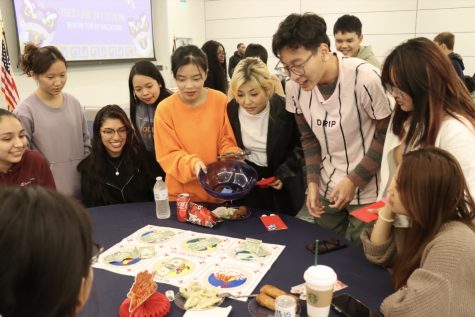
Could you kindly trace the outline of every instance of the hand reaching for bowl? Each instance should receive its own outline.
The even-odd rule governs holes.
[[[196,161],[193,168],[196,178],[198,179],[199,172],[202,170],[206,175],[207,171],[206,166],[201,160],[197,160],[199,161]]]

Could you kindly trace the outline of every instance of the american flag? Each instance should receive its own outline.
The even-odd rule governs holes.
[[[5,33],[2,28],[2,59],[0,67],[1,91],[7,105],[9,111],[13,111],[19,100],[19,95],[14,79],[14,75],[11,68],[11,65],[6,42]]]

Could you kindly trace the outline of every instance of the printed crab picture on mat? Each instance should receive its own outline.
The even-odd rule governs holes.
[[[248,272],[245,271],[238,268],[228,267],[219,267],[216,269],[211,271],[207,278],[207,282],[213,286],[218,287],[230,289],[240,287],[244,285],[248,282],[250,276]]]
[[[118,266],[130,266],[139,263],[141,260],[150,258],[154,256],[156,252],[153,247],[134,247],[132,248],[124,248],[114,252],[107,254],[102,257],[102,261],[111,265]]]

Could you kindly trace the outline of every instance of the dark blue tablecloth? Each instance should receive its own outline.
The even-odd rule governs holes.
[[[123,238],[148,224],[178,228],[193,231],[240,238],[251,237],[265,242],[285,245],[286,247],[262,280],[257,289],[264,284],[271,284],[288,291],[293,286],[304,282],[303,273],[314,262],[314,255],[305,249],[305,245],[317,239],[322,239],[338,238],[338,236],[313,224],[295,218],[282,215],[283,220],[288,225],[288,230],[267,232],[259,218],[262,212],[253,210],[250,217],[241,221],[225,221],[212,228],[207,228],[187,223],[176,222],[175,204],[172,204],[172,215],[170,219],[164,220],[158,220],[155,216],[155,208],[153,203],[136,203],[99,207],[89,209],[93,225],[95,241],[103,245],[106,249],[117,243]],[[319,263],[333,267],[339,279],[349,287],[341,291],[349,293],[372,308],[377,310],[382,300],[392,292],[392,288],[389,275],[384,269],[368,262],[364,256],[362,248],[350,244],[347,248],[325,254],[319,255]],[[125,299],[134,277],[121,275],[99,269],[94,269],[95,278],[92,292],[88,303],[81,315],[89,317],[105,317],[118,316],[119,305]],[[247,308],[248,303],[227,299],[223,306],[233,305],[230,316],[235,317],[249,316]],[[182,316],[184,312],[172,303],[171,317]],[[159,291],[164,292],[168,289],[178,290],[173,286],[159,283]],[[338,316],[335,312],[331,311],[330,316]],[[306,302],[301,302],[304,307]]]

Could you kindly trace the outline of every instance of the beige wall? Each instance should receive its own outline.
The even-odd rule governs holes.
[[[290,13],[313,11],[323,16],[327,22],[328,33],[333,42],[332,32],[333,24],[339,16],[348,13],[357,15],[363,22],[364,44],[370,44],[378,57],[382,60],[393,47],[406,39],[416,36],[427,36],[432,39],[440,31],[450,31],[456,34],[455,51],[463,56],[466,66],[465,74],[472,74],[475,70],[475,0],[277,0],[152,0],[154,26],[155,50],[158,63],[164,66],[163,74],[169,87],[174,85],[170,72],[170,56],[174,36],[192,38],[193,44],[200,46],[208,39],[216,39],[224,44],[229,58],[234,51],[238,42],[257,42],[265,46],[269,52],[269,67],[272,68],[277,62],[271,51],[271,38],[281,21]],[[95,108],[114,103],[128,108],[128,97],[127,79],[132,63],[113,63],[109,64],[70,65],[66,91],[76,96],[86,108]],[[25,76],[16,68],[18,51],[16,41],[16,34],[11,1],[1,0],[0,7],[4,20],[11,59],[21,97],[25,98],[37,88],[34,80]]]
[[[272,55],[271,44],[272,36],[275,32],[280,22],[290,13],[314,12],[322,16],[327,22],[327,33],[330,37],[334,50],[333,31],[333,26],[338,17],[344,14],[353,14],[359,17],[363,24],[364,45],[371,45],[376,54],[382,62],[392,48],[407,39],[417,36],[425,36],[431,39],[438,33],[444,31],[452,32],[456,35],[455,51],[463,56],[466,67],[465,74],[474,74],[475,68],[475,0],[262,0],[258,1],[246,0],[206,0],[205,9],[206,38],[220,41],[225,47],[228,57],[235,51],[238,42],[259,43],[265,46],[269,52],[268,67],[273,68],[278,60]]]

